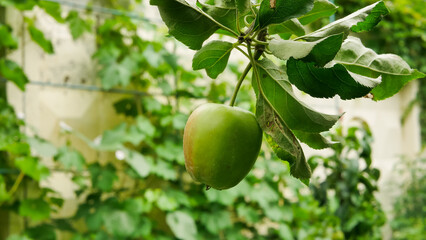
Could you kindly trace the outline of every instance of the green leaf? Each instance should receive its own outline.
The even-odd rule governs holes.
[[[287,72],[290,82],[296,86],[300,90],[305,92],[314,97],[325,98],[329,98],[338,95],[344,100],[362,97],[369,93],[372,89],[380,83],[380,76],[376,79],[366,77],[348,72],[344,66],[340,64],[336,64],[330,68],[323,68],[315,66],[315,63],[310,62],[308,63],[290,58],[287,62]]]
[[[10,197],[8,193],[6,188],[6,184],[2,175],[0,175],[0,204],[4,202],[5,201],[7,201]]]
[[[311,174],[311,171],[306,161],[302,148],[296,138],[291,131],[285,124],[281,118],[269,104],[262,95],[258,95],[256,107],[256,116],[259,124],[267,136],[268,142],[273,150],[280,159],[289,162],[290,166],[290,173],[297,178],[310,178]]]
[[[197,228],[194,220],[188,213],[181,211],[173,211],[175,212],[168,213],[166,216],[166,221],[168,225],[176,237],[180,239],[191,240],[196,239],[197,232]]]
[[[47,141],[36,136],[34,137],[30,137],[27,139],[28,143],[33,151],[34,151],[34,149],[38,156],[50,158],[48,157],[52,157],[57,154],[58,150],[57,149],[52,143],[48,142]]]
[[[37,2],[38,6],[45,10],[45,12],[55,19],[57,22],[62,23],[64,22],[64,20],[61,15],[62,12],[60,4],[56,2],[44,1],[39,1]]]
[[[135,215],[131,214],[133,212],[128,212],[120,210],[112,210],[114,211],[109,211],[104,214],[103,220],[105,225],[105,229],[111,234],[114,236],[119,237],[130,237],[136,230],[136,228],[138,223],[137,218]]]
[[[354,26],[361,22],[365,21],[372,12],[376,5],[382,5],[382,2],[377,2],[361,9],[341,19],[339,19],[313,32],[302,37],[301,38],[308,41],[315,41],[334,34],[344,33],[345,38],[351,30],[352,26]],[[366,26],[370,28],[375,27],[370,24],[362,24],[363,27],[362,30],[367,30]],[[371,20],[368,21],[371,22]]]
[[[199,50],[198,50],[194,56],[192,64],[192,68],[195,70],[204,69],[205,67],[208,76],[214,79],[221,73],[224,71],[227,65],[230,54],[233,48],[233,44],[228,42],[216,40],[208,43]]]
[[[29,20],[27,17],[28,26],[28,30],[30,34],[32,40],[40,46],[45,52],[49,54],[53,54],[54,52],[54,50],[53,45],[51,41],[46,39],[43,32],[41,31],[36,27],[35,26],[32,20]]]
[[[223,211],[217,211],[207,212],[200,215],[200,220],[211,234],[216,234],[222,230],[229,228],[233,226],[232,224],[231,217],[229,212],[225,210],[221,210]]]
[[[305,30],[304,28],[296,18],[295,18],[288,20],[280,24],[274,24],[269,26],[268,29],[268,33],[272,35],[275,34],[279,34],[281,38],[285,39],[289,39],[292,34],[296,35],[297,36],[301,36],[305,34]]]
[[[33,221],[37,221],[49,219],[50,215],[50,207],[48,203],[41,199],[26,199],[22,200],[19,206],[19,214],[22,216],[26,217],[30,217]]]
[[[122,151],[124,151],[126,156],[125,161],[131,166],[133,170],[135,170],[138,175],[143,178],[148,176],[150,172],[150,164],[143,155],[136,151],[126,149]]]
[[[15,49],[18,47],[18,43],[16,38],[12,35],[12,29],[7,25],[0,23],[0,48],[6,47],[5,48]]]
[[[63,165],[65,169],[72,170],[82,171],[84,169],[85,163],[85,159],[80,152],[68,148],[68,147],[64,146],[59,149],[58,153],[59,154],[55,156],[54,160],[59,162]]]
[[[6,79],[13,82],[17,87],[23,91],[25,91],[25,86],[29,81],[26,75],[23,70],[19,65],[12,61],[5,59],[0,59],[0,74]]]
[[[44,223],[36,226],[31,227],[25,230],[26,235],[32,239],[43,240],[54,240],[58,239],[56,237],[55,228],[53,225]]]
[[[14,7],[21,11],[30,10],[37,4],[38,0],[0,0],[0,5],[8,7],[6,6],[9,6]]]
[[[228,1],[221,1],[219,5],[215,5],[205,4],[197,0],[197,4],[200,6],[203,11],[209,15],[214,19],[223,25],[227,27],[233,31],[235,35],[238,35],[237,22],[237,7],[234,0]]]
[[[176,180],[177,178],[177,173],[173,166],[170,162],[164,161],[157,161],[152,167],[151,173],[152,172],[158,176],[166,180]]]
[[[426,75],[420,72],[415,69],[411,69],[409,65],[399,56],[392,54],[377,54],[372,50],[363,46],[363,45],[359,38],[352,37],[348,37],[344,42],[334,61],[339,64],[341,64],[350,71],[357,74],[367,77],[376,78],[381,75],[382,83],[375,87],[371,92],[374,96],[374,100],[382,100],[392,96],[400,90],[404,85],[413,80],[425,77]]]
[[[284,72],[280,69],[267,58],[257,62],[258,76],[253,76],[253,86],[256,91],[260,83],[261,93],[263,95],[264,99],[273,110],[275,114],[279,116],[286,126],[293,130],[299,130],[307,132],[321,132],[326,131],[332,127],[339,118],[337,115],[328,115],[317,112],[298,100],[295,96]]]
[[[263,0],[260,6],[259,12],[256,19],[256,23],[257,27],[261,29],[271,24],[278,24],[290,19],[293,18],[299,17],[307,13],[312,10],[313,6],[314,0],[276,0],[276,8],[271,8],[270,4],[270,0]]]
[[[269,47],[273,55],[283,60],[286,60],[292,57],[296,59],[301,59],[305,62],[315,62],[319,66],[323,66],[334,58],[341,46],[343,41],[343,34],[335,34],[337,35],[332,35],[320,40],[312,42],[304,42],[289,40],[279,40],[275,39],[270,42]]]
[[[306,25],[315,21],[321,18],[328,17],[332,15],[336,12],[338,7],[332,3],[327,0],[315,0],[314,5],[312,10],[306,14],[300,17],[299,16],[299,20],[302,25]]]
[[[97,163],[89,166],[89,171],[91,175],[91,176],[93,187],[100,189],[102,191],[107,192],[112,190],[114,182],[118,179],[118,177],[115,172],[115,168],[113,165],[109,164],[104,167],[102,167]]]
[[[335,142],[331,142],[324,137],[319,133],[311,133],[300,131],[293,131],[294,135],[302,142],[306,144],[310,147],[314,149],[322,149],[330,147]]]
[[[132,75],[137,69],[137,63],[131,57],[127,56],[122,60],[118,62],[116,61],[109,62],[109,64],[103,66],[103,68],[97,73],[101,79],[102,87],[106,89],[110,89],[114,87],[119,85],[123,86],[127,86],[130,82]]]
[[[66,16],[66,21],[68,22],[71,33],[72,36],[74,40],[78,39],[81,36],[86,32],[91,32],[91,25],[86,21],[81,18],[80,17],[78,12],[74,10],[73,10],[69,12],[67,18]]]
[[[196,7],[192,6],[183,0],[150,0],[150,4],[158,7],[161,16],[166,25],[168,26],[170,35],[174,36],[178,40],[185,44],[191,49],[195,50],[200,49],[204,41],[212,35],[215,31],[219,29],[218,25]]]
[[[15,159],[15,166],[21,170],[24,174],[29,176],[37,181],[45,179],[46,177],[50,175],[49,169],[44,166],[40,161],[39,159],[32,157],[26,156],[28,157],[22,157]]]
[[[374,6],[374,7],[367,17],[366,17],[364,21],[361,21],[351,27],[352,31],[357,33],[365,31],[368,31],[375,27],[382,19],[385,15],[389,14],[389,10],[388,10],[385,5],[381,0],[380,2]]]
[[[258,210],[259,209],[254,208],[243,203],[238,205],[236,211],[239,217],[244,218],[247,223],[252,224],[259,222],[260,218],[260,216]]]
[[[278,233],[281,238],[281,239],[292,240],[294,239],[291,228],[285,223],[280,223],[279,227],[278,228]]]
[[[6,240],[35,240],[33,239],[32,239],[25,235],[19,235],[13,234],[9,236],[8,237]]]

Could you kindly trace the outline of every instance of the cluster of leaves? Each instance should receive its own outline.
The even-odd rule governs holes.
[[[339,126],[331,136],[332,140],[340,142],[342,144],[336,144],[332,146],[333,152],[332,156],[312,156],[309,161],[315,168],[319,170],[318,176],[312,183],[310,187],[316,199],[320,202],[320,206],[326,206],[328,212],[337,216],[341,221],[341,228],[346,239],[382,239],[380,228],[385,222],[386,218],[377,200],[374,195],[378,190],[377,182],[380,176],[380,171],[372,166],[371,149],[372,136],[369,127],[363,120],[356,119],[360,126],[355,126],[345,129]],[[327,176],[324,178],[321,173]]]
[[[183,0],[150,0],[151,4],[157,6],[170,34],[193,50],[198,50],[193,59],[193,70],[204,69],[211,78],[216,78],[225,68],[232,50],[237,49],[249,58],[250,62],[240,78],[242,82],[249,71],[253,67],[252,84],[257,96],[256,116],[272,147],[279,157],[291,164],[291,174],[305,182],[311,177],[311,171],[298,140],[318,149],[329,147],[330,143],[323,138],[321,133],[329,130],[341,116],[320,113],[298,100],[293,91],[292,85],[311,96],[319,98],[329,98],[337,95],[344,99],[358,98],[371,94],[374,100],[380,100],[390,97],[399,91],[408,81],[425,76],[421,72],[411,69],[399,56],[390,54],[377,54],[372,50],[365,47],[358,38],[349,36],[350,33],[358,33],[368,31],[375,27],[388,12],[383,2],[374,3],[308,34],[304,26],[321,18],[331,16],[338,7],[325,0],[286,1],[282,0],[263,0],[257,5],[248,0],[233,0],[227,1],[215,0],[191,4]],[[219,40],[214,40],[203,44],[211,35],[224,33],[235,38],[235,43]],[[276,66],[274,59],[284,60],[279,62],[283,66]],[[235,95],[238,91],[238,84],[231,104],[234,104]],[[246,52],[241,47],[247,48]]]
[[[396,167],[393,174],[403,176],[403,180],[401,181],[391,183],[402,191],[400,194],[395,200],[392,214],[394,215],[390,223],[392,230],[392,239],[421,239],[426,233],[426,220],[424,203],[426,200],[426,170],[425,166],[426,160],[424,157],[418,157],[414,158],[404,158]]]
[[[426,36],[424,29],[426,22],[425,16],[426,12],[424,7],[425,3],[421,0],[410,1],[404,0],[394,0],[389,7],[392,14],[387,16],[387,20],[382,23],[380,29],[374,29],[370,32],[362,36],[363,41],[377,52],[392,52],[402,57],[409,65],[419,69],[422,73],[426,71],[426,60],[424,57],[426,50],[426,43],[424,40]],[[426,142],[426,85],[423,81],[419,81],[420,87],[418,97],[412,105],[420,102],[422,110],[420,114],[420,118],[422,127],[422,140],[423,146]],[[344,15],[363,5],[371,3],[371,0],[355,1],[335,1],[342,6],[336,14],[339,15]],[[408,108],[406,113],[410,113],[410,108]]]

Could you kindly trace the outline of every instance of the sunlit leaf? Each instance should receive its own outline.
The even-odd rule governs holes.
[[[336,63],[341,64],[350,71],[357,74],[367,77],[374,78],[381,76],[382,80],[382,83],[375,87],[371,92],[373,95],[375,100],[382,100],[392,96],[396,93],[406,84],[412,80],[425,77],[426,75],[420,72],[415,69],[411,69],[409,65],[399,56],[392,54],[377,54],[372,50],[363,46],[363,45],[359,38],[349,37],[344,42],[341,49],[334,60]]]
[[[227,65],[230,54],[233,48],[233,44],[229,42],[221,41],[212,41],[205,45],[199,50],[197,52],[194,56],[192,64],[193,70],[206,69],[208,76],[215,79],[218,75],[224,71]]]
[[[343,33],[347,36],[351,30],[352,26],[355,26],[359,23],[361,23],[359,29],[357,27],[353,29],[357,30],[361,30],[365,31],[370,30],[381,20],[382,14],[377,15],[377,9],[381,9],[380,13],[384,13],[386,12],[382,9],[386,9],[385,5],[381,2],[377,2],[361,9],[341,19],[339,19],[325,26],[324,27],[302,37],[302,38],[308,41],[315,41],[321,39],[330,35]],[[367,23],[362,23],[367,20],[365,19],[369,19]]]

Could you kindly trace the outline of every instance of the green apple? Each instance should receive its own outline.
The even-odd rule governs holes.
[[[249,172],[253,166],[259,153],[262,141],[262,131],[253,113],[237,107],[233,107],[220,104],[208,103],[200,106],[191,114],[185,126],[183,143],[186,169],[194,180],[205,184],[216,189],[228,189],[238,184]]]

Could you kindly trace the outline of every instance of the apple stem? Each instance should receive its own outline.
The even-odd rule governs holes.
[[[248,73],[252,66],[250,62],[246,67],[238,81],[238,82],[234,90],[234,92],[230,102],[230,106],[234,106],[234,105],[236,98],[236,97],[241,86],[243,81]]]

